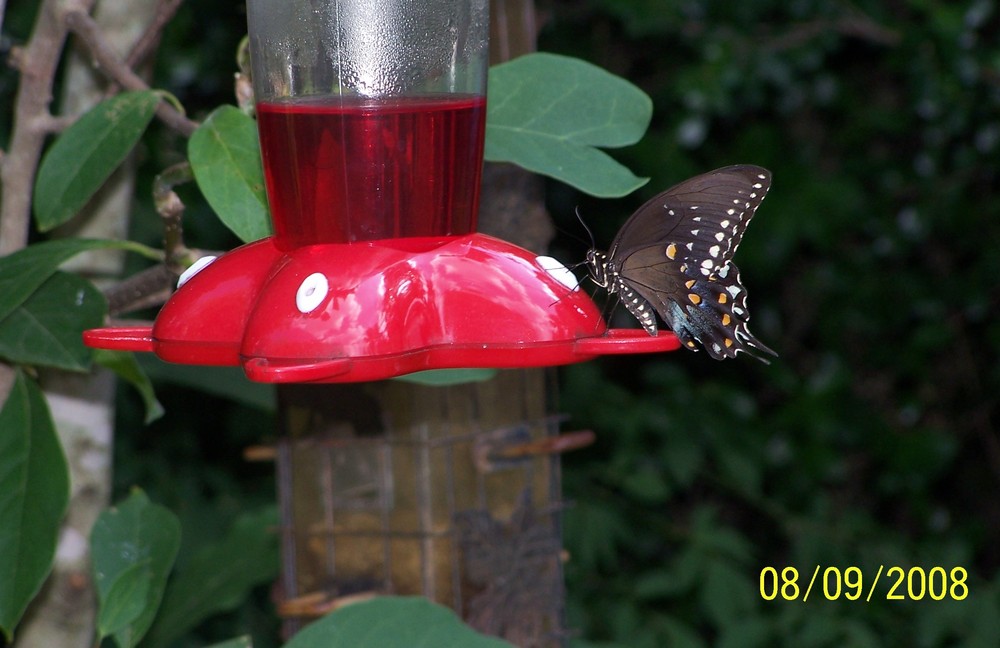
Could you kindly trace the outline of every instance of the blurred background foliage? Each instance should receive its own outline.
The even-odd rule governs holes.
[[[995,646],[1000,636],[1000,497],[1000,440],[997,435],[1000,268],[1000,14],[994,2],[803,0],[798,1],[550,0],[538,3],[544,19],[539,48],[584,58],[634,82],[653,97],[656,115],[646,139],[616,156],[651,183],[628,199],[596,201],[552,182],[548,204],[561,232],[552,249],[567,264],[581,260],[588,245],[574,213],[577,208],[604,247],[624,220],[646,198],[691,175],[731,163],[754,163],[772,169],[775,182],[736,256],[750,295],[754,332],[782,355],[768,367],[746,358],[720,363],[683,351],[661,356],[608,359],[562,369],[560,409],[571,416],[570,428],[594,428],[599,442],[566,458],[565,495],[576,503],[566,514],[567,578],[572,623],[588,646]],[[239,510],[273,500],[272,467],[243,463],[240,451],[275,434],[267,397],[238,400],[179,384],[191,379],[161,371],[159,393],[169,415],[143,428],[141,406],[132,392],[122,391],[115,480],[120,496],[134,483],[181,515],[187,539],[220,532]],[[175,92],[195,118],[232,98],[233,53],[246,25],[241,2],[187,3],[167,32],[156,66],[156,86]],[[872,601],[825,600],[814,590],[808,603],[762,600],[759,579],[762,568],[795,566],[806,583],[815,566],[860,567],[870,580],[880,566],[965,567],[970,594],[965,601],[885,601],[891,581],[884,575]],[[271,628],[266,591],[183,646],[255,628]],[[236,245],[191,191],[185,223],[192,244],[211,249]],[[142,188],[184,148],[166,130],[154,127],[145,141]],[[31,24],[30,2],[8,8],[4,45],[26,38]],[[132,220],[136,238],[158,241],[160,228],[146,192]],[[9,72],[0,81],[8,106],[14,87]]]
[[[567,459],[566,493],[577,502],[567,515],[568,580],[573,622],[588,639],[626,646],[993,646],[1000,640],[997,544],[1000,522],[994,493],[1000,484],[1000,447],[997,439],[999,244],[1000,44],[996,3],[923,1],[663,2],[652,0],[566,1],[551,5],[541,47],[587,58],[637,83],[652,96],[656,110],[650,134],[621,158],[652,181],[631,200],[597,203],[552,186],[552,207],[563,233],[556,256],[579,259],[585,246],[574,242],[576,205],[604,245],[640,201],[690,175],[730,163],[755,163],[773,170],[774,182],[736,257],[749,292],[754,331],[782,357],[767,367],[748,360],[718,364],[693,353],[610,360],[565,369],[561,404],[578,426],[596,429],[599,444]],[[758,577],[763,566],[796,566],[807,583],[815,566],[856,566],[871,580],[880,565],[967,567],[971,594],[962,603],[884,600],[890,582],[883,579],[872,602],[811,598],[807,604],[761,600]]]

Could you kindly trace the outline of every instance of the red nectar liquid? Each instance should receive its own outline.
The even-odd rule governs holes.
[[[464,95],[382,99],[380,100],[341,97],[258,103],[257,116],[268,196],[277,243],[285,248],[318,243],[336,243],[402,237],[470,234],[476,228],[485,130],[485,97]]]

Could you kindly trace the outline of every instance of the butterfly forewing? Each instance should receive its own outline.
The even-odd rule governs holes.
[[[739,244],[748,223],[770,187],[771,175],[765,168],[749,165],[738,165],[723,168],[689,179],[657,195],[637,210],[621,229],[611,247],[611,255],[620,259],[626,257],[637,249],[658,243],[673,244],[672,252],[675,258],[691,257],[699,262],[712,260],[712,270],[730,260]]]

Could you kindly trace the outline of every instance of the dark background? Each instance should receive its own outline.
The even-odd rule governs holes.
[[[1000,444],[996,432],[1000,221],[997,163],[1000,159],[1000,16],[994,2],[794,0],[772,1],[569,0],[542,3],[541,49],[578,56],[634,81],[654,99],[651,129],[642,143],[613,155],[651,182],[632,197],[598,201],[549,182],[549,206],[560,232],[552,251],[569,265],[580,260],[586,250],[576,208],[605,246],[623,221],[646,198],[691,175],[731,163],[754,163],[771,169],[775,180],[736,257],[750,294],[751,329],[781,356],[768,367],[746,357],[716,363],[700,352],[604,360],[561,369],[561,409],[572,416],[568,428],[594,428],[598,443],[566,457],[565,495],[576,503],[565,518],[571,624],[594,646],[995,646],[1000,638],[1000,497]],[[274,435],[274,417],[241,403],[164,383],[159,392],[169,415],[145,429],[136,397],[124,390],[115,458],[119,494],[135,483],[181,514],[185,528],[219,529],[241,509],[274,499],[271,467],[242,463],[241,448]],[[155,85],[175,92],[195,118],[230,99],[235,47],[246,28],[241,2],[191,3],[170,26],[157,62]],[[823,598],[816,589],[807,603],[762,598],[761,569],[796,567],[803,588],[815,567],[860,568],[866,589],[859,600]],[[885,600],[893,579],[884,572],[871,602],[864,601],[876,571],[894,566],[923,569],[967,569],[968,598],[943,600]],[[193,245],[222,248],[235,245],[191,192],[185,224]],[[181,150],[176,138],[156,127],[145,142],[142,187]],[[268,621],[266,592],[216,624],[219,639]],[[156,241],[159,226],[145,191],[134,219],[136,236]],[[5,43],[26,38],[32,18],[8,7]],[[8,73],[0,90],[12,98],[13,80]],[[896,592],[909,599],[906,580]]]

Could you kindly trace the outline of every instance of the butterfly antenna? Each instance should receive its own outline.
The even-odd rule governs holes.
[[[585,222],[580,212],[579,207],[577,207],[575,211],[577,218],[584,229],[587,233],[590,241],[590,248],[592,249],[596,248],[596,243],[593,235],[591,231]]]
[[[572,288],[568,288],[560,297],[549,305],[550,308],[577,290],[580,290],[584,280],[582,279],[574,273],[576,280],[576,284]],[[575,269],[584,264],[586,262],[582,262],[567,267],[571,270]]]

